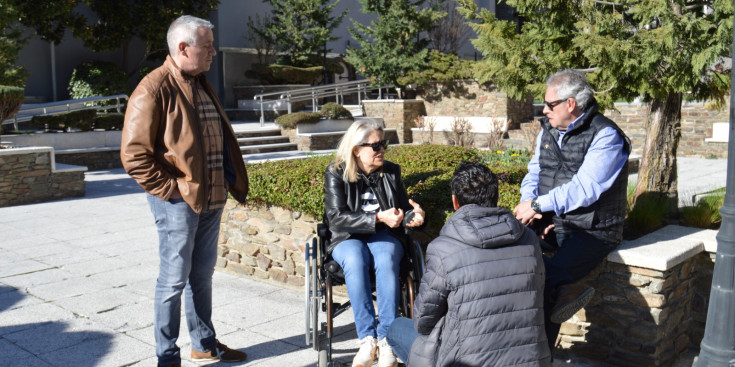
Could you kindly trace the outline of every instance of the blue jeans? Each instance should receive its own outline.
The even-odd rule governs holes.
[[[183,199],[163,200],[147,193],[147,199],[158,230],[160,263],[154,301],[154,330],[156,345],[156,353],[159,365],[167,365],[174,362],[180,364],[180,352],[176,344],[179,335],[182,291],[184,295],[186,319],[191,339],[192,348],[198,351],[209,351],[216,347],[215,331],[211,320],[212,306],[212,278],[217,257],[217,245],[222,209],[195,213]]]
[[[552,247],[557,247],[553,257],[543,257],[546,273],[546,277],[544,293],[544,303],[545,325],[549,346],[552,351],[561,326],[550,321],[551,310],[555,304],[557,293],[560,286],[574,283],[582,279],[599,265],[618,245],[606,243],[584,231],[580,230],[556,234],[556,244],[552,244]]]
[[[413,320],[404,317],[400,317],[395,319],[389,328],[387,336],[387,341],[393,350],[397,357],[407,364],[412,345],[417,338],[419,334],[414,328]]]
[[[333,259],[339,263],[343,270],[345,277],[345,282],[353,311],[358,338],[362,339],[367,336],[372,336],[381,339],[385,337],[389,326],[397,316],[398,302],[400,290],[399,281],[399,274],[400,262],[403,255],[403,247],[400,241],[391,235],[386,229],[371,236],[366,242],[356,239],[349,239],[339,243],[332,252]],[[370,275],[371,268],[375,272],[378,314],[379,318],[377,328],[375,320],[375,310],[373,304]]]

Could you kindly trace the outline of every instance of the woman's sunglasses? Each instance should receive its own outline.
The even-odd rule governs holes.
[[[389,144],[387,140],[381,140],[381,141],[373,143],[365,143],[357,145],[361,147],[365,147],[369,146],[371,147],[373,151],[378,152],[382,149],[387,149],[387,148]]]

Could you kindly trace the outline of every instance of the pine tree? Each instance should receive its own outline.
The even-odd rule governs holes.
[[[269,21],[265,23],[265,29],[259,29],[248,23],[250,30],[265,40],[275,40],[279,49],[288,55],[288,64],[297,67],[312,66],[315,54],[323,56],[327,51],[326,46],[327,42],[337,40],[338,37],[333,36],[333,30],[337,28],[347,13],[347,10],[336,16],[332,16],[332,11],[340,0],[282,0],[262,0],[274,7]]]
[[[428,31],[437,20],[446,14],[435,10],[429,7],[422,7],[426,0],[360,0],[363,6],[363,13],[376,13],[377,19],[368,26],[353,21],[354,28],[349,29],[353,37],[360,44],[361,48],[348,47],[346,60],[356,67],[358,72],[378,83],[389,83],[401,88],[400,78],[411,71],[418,71],[424,66],[427,60],[428,52],[427,46],[430,41],[421,33]]]
[[[20,51],[26,43],[28,37],[24,36],[23,31],[17,21],[18,17],[18,9],[14,0],[0,0],[0,85],[15,86],[24,86],[27,75],[26,69],[22,66],[14,65],[17,59]]]
[[[669,214],[673,214],[678,204],[676,155],[680,137],[682,99],[711,100],[722,103],[730,87],[729,70],[723,70],[723,60],[729,58],[732,43],[733,1],[715,0],[708,2],[680,0],[617,0],[611,1],[589,0],[564,1],[508,0],[508,4],[518,10],[522,25],[519,33],[516,23],[498,20],[486,10],[478,10],[473,0],[458,0],[466,17],[480,22],[471,25],[479,35],[472,42],[484,57],[475,74],[482,81],[491,81],[512,97],[518,98],[529,93],[541,98],[545,90],[544,80],[549,75],[566,67],[584,71],[596,92],[595,96],[602,107],[612,107],[614,101],[624,99],[630,101],[639,96],[650,103],[646,126],[647,135],[636,190],[636,199],[644,195],[664,198],[668,205]]]

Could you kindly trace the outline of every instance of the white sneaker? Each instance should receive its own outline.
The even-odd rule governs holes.
[[[391,347],[388,343],[386,338],[382,338],[378,343],[379,356],[378,359],[378,367],[396,367],[398,364],[397,358]]]
[[[376,351],[377,343],[375,338],[371,336],[367,336],[360,340],[360,347],[352,362],[352,367],[370,367],[373,363]]]

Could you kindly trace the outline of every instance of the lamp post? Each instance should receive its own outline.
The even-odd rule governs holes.
[[[694,363],[694,367],[735,367],[735,120],[735,91],[734,86],[731,82],[730,106],[729,111],[730,115],[729,120],[730,125],[728,145],[727,174],[726,193],[723,206],[720,210],[723,222],[717,235],[717,250],[709,301],[705,332],[698,360]],[[732,54],[735,59],[735,37],[734,37]],[[731,70],[732,80],[735,80],[735,70]]]

